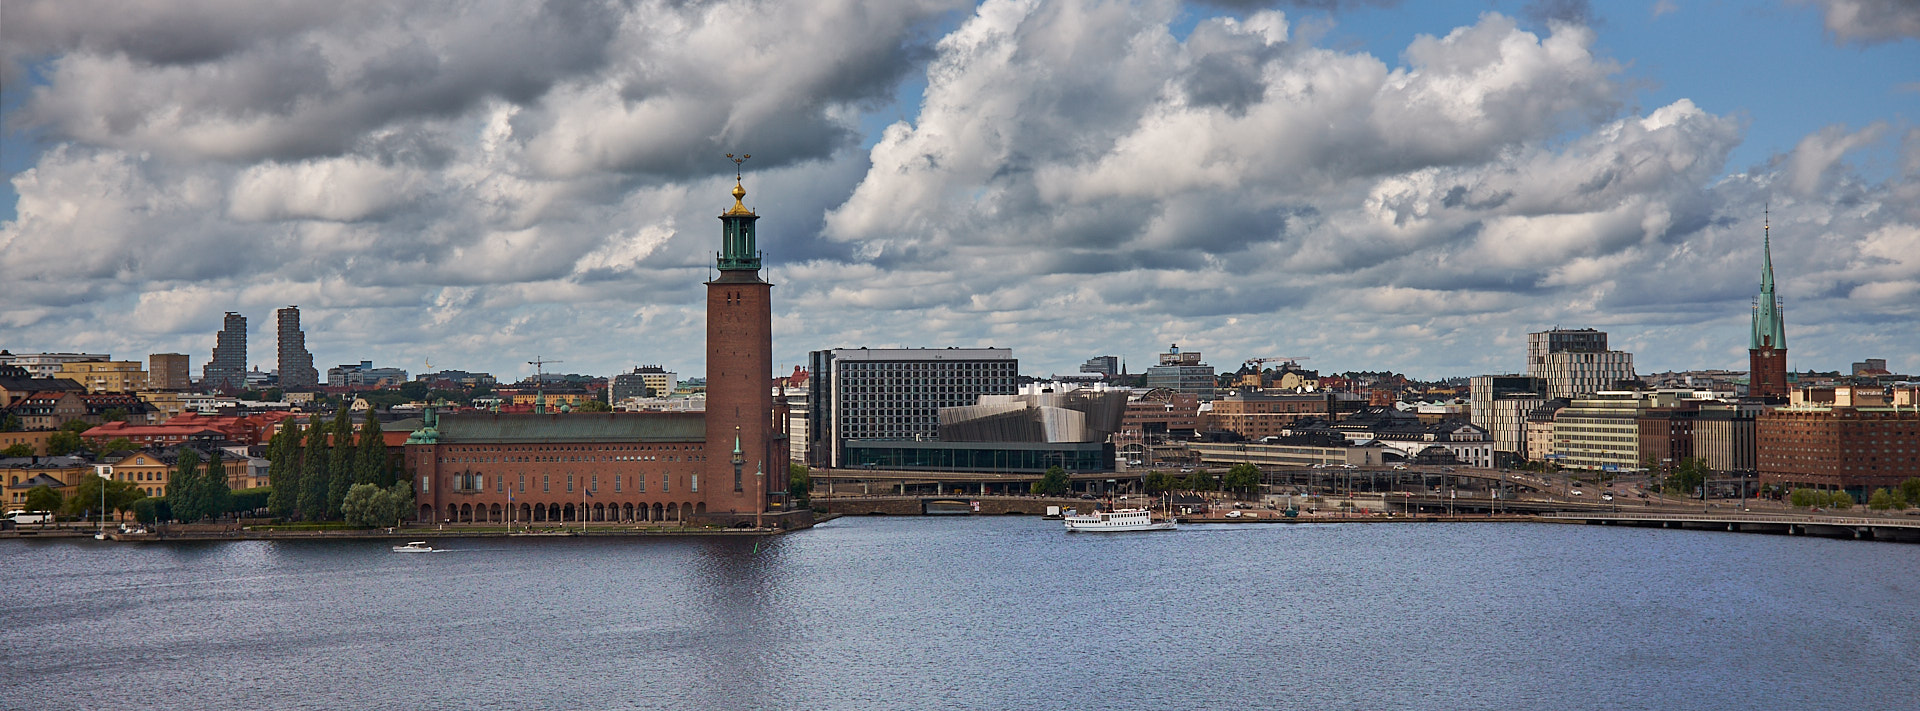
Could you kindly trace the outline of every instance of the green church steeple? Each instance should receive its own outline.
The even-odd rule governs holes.
[[[736,200],[735,206],[718,217],[723,221],[723,249],[718,256],[718,268],[723,271],[741,270],[758,271],[761,266],[761,254],[757,249],[754,229],[758,216],[743,203],[746,192],[740,181],[739,165],[751,155],[743,154],[737,158],[732,154],[726,154],[729,159],[736,163],[736,187],[731,191]]]
[[[1769,348],[1782,351],[1787,348],[1782,315],[1780,311],[1780,303],[1775,293],[1775,282],[1770,250],[1770,219],[1763,222],[1763,247],[1764,263],[1761,279],[1761,290],[1753,305],[1752,327],[1750,350]]]

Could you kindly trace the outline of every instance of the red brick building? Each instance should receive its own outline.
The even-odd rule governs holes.
[[[1762,483],[1780,484],[1787,487],[1814,486],[1848,489],[1859,499],[1875,488],[1896,486],[1909,477],[1920,477],[1920,410],[1912,406],[1849,407],[1802,404],[1761,413],[1756,423],[1757,461]]]
[[[758,523],[784,527],[809,513],[786,511],[787,448],[771,395],[771,285],[760,278],[761,255],[756,248],[755,213],[743,206],[744,187],[735,185],[735,205],[723,215],[723,248],[718,258],[719,277],[708,283],[707,396],[705,412],[549,413],[460,412],[437,418],[430,413],[423,428],[407,439],[406,458],[422,521],[487,522],[672,521],[729,525]]]

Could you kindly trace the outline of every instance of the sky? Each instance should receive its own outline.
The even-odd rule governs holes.
[[[1903,373],[1920,373],[1920,9],[1915,0],[1397,2],[1393,0],[934,0],[441,2],[182,0],[167,3],[7,0],[0,16],[0,347],[18,352],[188,353],[198,374],[227,310],[250,318],[250,363],[275,368],[273,309],[297,304],[317,367],[368,360],[421,373],[425,364],[521,378],[543,357],[551,370],[605,375],[651,363],[693,378],[704,373],[704,300],[739,152],[774,295],[774,363],[784,373],[823,347],[1011,347],[1027,375],[1071,372],[1093,355],[1121,355],[1137,373],[1172,343],[1227,371],[1254,357],[1297,357],[1321,371],[1392,370],[1427,379],[1522,370],[1526,332],[1598,327],[1645,372],[1744,368],[1768,222],[1793,369],[1835,370],[1874,356]]]

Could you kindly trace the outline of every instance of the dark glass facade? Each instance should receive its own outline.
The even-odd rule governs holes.
[[[1114,471],[1115,450],[1111,443],[983,443],[883,440],[851,440],[846,442],[844,467],[907,470],[946,471],[979,471],[1041,473],[1050,467],[1059,466],[1069,472],[1089,472]]]

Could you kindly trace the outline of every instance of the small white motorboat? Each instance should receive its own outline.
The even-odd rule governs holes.
[[[391,551],[398,553],[427,553],[436,552],[436,550],[424,541],[415,541],[400,545],[392,546]]]

